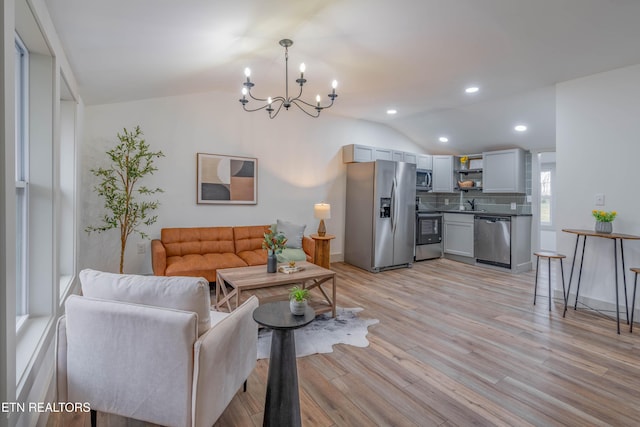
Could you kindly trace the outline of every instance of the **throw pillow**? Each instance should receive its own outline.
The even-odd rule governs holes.
[[[306,256],[305,252],[301,249],[295,248],[285,248],[281,253],[277,254],[277,259],[279,263],[287,262],[292,261],[306,261]]]
[[[287,243],[285,247],[295,249],[302,249],[302,242],[306,225],[297,225],[287,221],[282,221],[278,219],[277,222],[277,231],[282,233],[287,239]]]

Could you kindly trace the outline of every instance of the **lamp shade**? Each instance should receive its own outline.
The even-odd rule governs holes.
[[[330,204],[324,203],[319,203],[314,205],[314,216],[316,219],[320,219],[322,220],[331,218],[330,209]]]

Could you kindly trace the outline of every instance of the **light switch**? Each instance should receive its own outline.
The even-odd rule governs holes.
[[[137,243],[137,253],[140,254],[145,254],[146,250],[146,243],[142,242],[138,242],[140,243]]]
[[[444,198],[446,199],[444,199],[444,204],[447,205],[449,204],[449,199]]]
[[[598,206],[604,206],[605,204],[605,198],[604,194],[600,193],[599,193],[595,195],[595,205]]]
[[[510,205],[511,210],[516,210],[517,208],[517,206],[515,202],[512,202]]]

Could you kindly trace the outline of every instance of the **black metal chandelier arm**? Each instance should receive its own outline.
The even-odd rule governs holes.
[[[267,108],[268,106],[269,108],[269,104],[263,105],[262,107],[254,108],[256,109],[251,109],[247,108],[245,104],[243,104],[243,109],[248,112],[253,112],[262,110]]]
[[[312,104],[305,101],[301,99],[296,99],[298,98],[294,99],[291,101],[296,103],[299,102],[304,104],[315,109],[319,108],[322,109],[327,109],[331,107],[333,105],[334,101],[332,99],[331,101],[328,105],[324,106],[320,105],[319,107],[317,104]]]
[[[300,109],[303,112],[309,116],[315,118],[319,117],[322,107],[318,108],[319,107],[312,107],[316,110],[315,114],[309,112],[298,103],[298,100],[293,100],[291,105],[294,105]],[[309,105],[308,103],[304,103],[304,104]]]
[[[277,116],[281,109],[283,105],[283,102],[281,102],[278,107],[275,111],[276,112],[272,114],[273,108],[272,111],[267,110],[269,114],[269,118],[272,119],[273,119]]]

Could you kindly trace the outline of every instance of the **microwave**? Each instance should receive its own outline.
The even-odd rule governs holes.
[[[416,191],[432,191],[432,170],[416,169]]]

